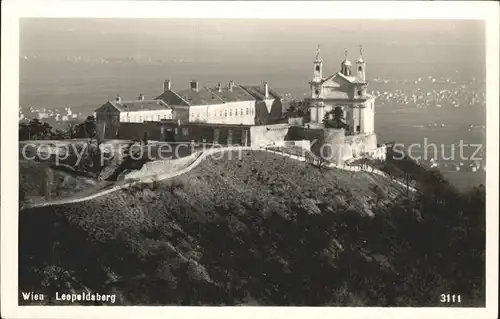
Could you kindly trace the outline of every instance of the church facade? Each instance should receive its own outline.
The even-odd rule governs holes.
[[[332,75],[324,77],[324,64],[320,54],[320,50],[318,45],[317,55],[313,63],[313,77],[310,83],[310,96],[306,99],[310,106],[310,115],[311,125],[317,127],[322,127],[325,119],[331,118],[333,112],[336,107],[340,107],[343,111],[346,127],[346,135],[369,134],[374,133],[375,97],[367,93],[366,62],[361,48],[360,55],[353,66],[348,57],[347,51],[345,51],[345,57],[340,66],[340,70]]]

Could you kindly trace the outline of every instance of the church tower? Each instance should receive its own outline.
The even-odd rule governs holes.
[[[313,78],[311,82],[311,97],[316,99],[321,97],[321,83],[323,79],[323,61],[320,55],[320,47],[318,44],[316,57],[313,63]]]
[[[348,59],[348,52],[346,48],[345,53],[345,58],[343,62],[341,64],[341,69],[340,73],[341,73],[346,76],[351,76],[351,71],[352,65],[351,63]]]
[[[364,60],[363,53],[363,49],[361,45],[360,48],[360,55],[357,61],[356,62],[357,77],[359,81],[364,82],[366,82],[366,61]]]
[[[314,67],[313,76],[313,82],[321,82],[323,78],[322,76],[323,68],[323,61],[320,55],[320,47],[318,44],[316,57],[313,63],[313,69]]]

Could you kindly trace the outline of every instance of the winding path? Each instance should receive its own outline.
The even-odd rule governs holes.
[[[23,208],[31,208],[76,203],[85,201],[106,195],[119,190],[131,187],[138,184],[145,183],[150,183],[157,181],[168,179],[187,173],[199,165],[208,156],[223,152],[251,150],[258,150],[265,151],[279,155],[289,157],[301,161],[306,161],[306,157],[271,150],[259,147],[243,146],[239,147],[213,148],[203,151],[199,151],[188,156],[193,157],[193,161],[185,167],[171,171],[155,172],[150,174],[137,177],[131,180],[129,179],[117,182],[110,182],[99,187],[97,192],[95,188],[84,191],[74,196],[56,200],[30,204],[26,204]],[[353,171],[369,171],[361,166],[341,166],[329,163],[328,167],[344,170]],[[387,178],[391,178],[387,174],[374,168],[370,172]],[[396,180],[392,180],[402,186],[407,187],[404,183]],[[412,192],[416,191],[413,187],[408,187]],[[184,158],[180,158],[172,161],[186,160]]]

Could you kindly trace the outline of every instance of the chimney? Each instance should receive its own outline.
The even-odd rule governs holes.
[[[121,103],[122,101],[121,97],[119,96],[121,95],[117,95],[116,100],[116,102]]]
[[[143,94],[140,94],[138,98],[138,100],[142,100],[142,102],[145,98]]]
[[[218,82],[217,89],[218,92],[221,92],[222,90],[221,84],[222,83]]]
[[[171,81],[169,80],[165,80],[164,83],[164,91],[168,91],[171,90]]]
[[[231,82],[230,80],[228,85],[229,91],[231,91],[232,93],[234,85],[234,81],[232,79]]]
[[[198,92],[199,90],[199,84],[196,80],[192,80],[190,84],[190,88],[194,91]]]
[[[269,86],[267,82],[264,82],[264,88],[265,94],[265,98],[269,98]]]

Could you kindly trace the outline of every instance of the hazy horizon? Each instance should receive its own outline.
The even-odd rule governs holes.
[[[195,62],[234,63],[247,63],[266,65],[310,64],[315,54],[317,44],[321,45],[322,54],[328,66],[337,65],[343,57],[346,47],[350,52],[351,59],[357,58],[361,43],[370,61],[374,63],[411,63],[417,59],[423,62],[451,62],[485,63],[485,27],[483,21],[469,20],[306,20],[184,19],[143,19],[25,18],[20,22],[20,54],[55,58],[70,55],[120,57],[150,57],[154,59],[183,59]]]

